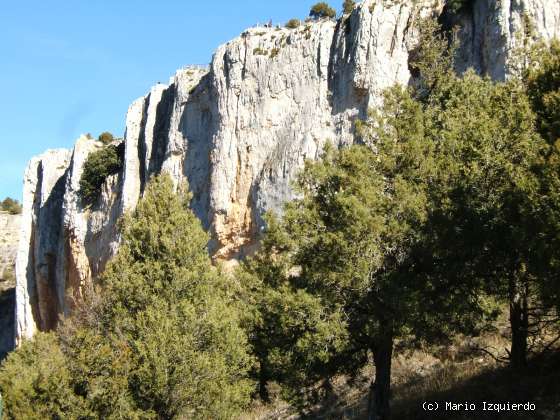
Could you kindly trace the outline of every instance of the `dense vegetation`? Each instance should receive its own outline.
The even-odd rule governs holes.
[[[458,334],[476,338],[499,318],[508,322],[508,378],[518,378],[534,355],[546,354],[560,338],[560,266],[560,157],[558,115],[560,92],[560,44],[532,49],[527,69],[507,82],[494,82],[469,71],[459,76],[454,73],[454,50],[434,22],[428,21],[420,28],[420,47],[412,64],[421,78],[413,87],[392,87],[384,93],[384,105],[356,123],[356,145],[338,149],[328,144],[320,161],[306,163],[296,182],[299,198],[285,205],[282,217],[270,213],[259,251],[228,276],[212,265],[207,252],[208,237],[190,209],[184,186],[176,195],[171,180],[164,176],[152,178],[134,214],[124,217],[121,248],[99,280],[98,290],[84,290],[85,299],[58,331],[38,335],[9,356],[0,370],[0,385],[9,418],[235,418],[255,397],[269,402],[274,384],[280,384],[282,395],[301,410],[329,391],[336,376],[355,378],[361,371],[369,372],[368,418],[389,419],[394,356],[414,348],[450,344]],[[91,191],[98,191],[107,173],[119,163],[115,147],[107,146],[88,158]]]
[[[85,162],[80,180],[80,184],[79,195],[85,205],[92,205],[97,199],[100,193],[103,184],[108,176],[118,173],[122,169],[123,163],[123,154],[122,147],[110,144],[90,154]]]
[[[179,417],[229,419],[248,403],[253,385],[247,374],[253,363],[246,336],[241,327],[242,313],[223,275],[213,267],[206,250],[208,235],[203,231],[197,218],[186,207],[189,196],[175,196],[170,178],[162,177],[153,179],[133,216],[125,219],[122,246],[100,280],[102,290],[97,294],[89,293],[89,298],[57,333],[40,334],[7,358],[0,375],[0,386],[9,418],[172,418]]]
[[[9,197],[7,197],[1,202],[0,203],[0,210],[8,212],[13,215],[20,214],[21,214],[22,210],[22,206],[19,202],[18,200],[15,200]]]

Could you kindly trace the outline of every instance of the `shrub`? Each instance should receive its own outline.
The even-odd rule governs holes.
[[[107,145],[107,144],[111,143],[114,139],[114,137],[112,133],[108,132],[104,132],[99,135],[98,140]]]
[[[54,334],[39,333],[31,340],[24,342],[21,348],[10,354],[0,369],[0,388],[5,406],[7,419],[17,419],[78,418],[84,402],[73,393],[70,383],[71,379],[65,358]]]
[[[350,14],[353,10],[356,4],[354,0],[345,0],[343,4],[343,13],[346,14]]]
[[[298,19],[293,18],[295,19],[291,19],[286,23],[285,27],[289,29],[294,29],[300,26],[301,25],[301,21]]]
[[[528,92],[532,102],[532,106],[538,117],[537,124],[540,134],[551,144],[556,144],[560,147],[560,40],[554,40],[550,46],[544,45],[537,45],[531,53],[532,59],[526,77]]]
[[[78,193],[84,205],[88,206],[95,202],[100,192],[102,186],[108,176],[117,173],[121,170],[123,165],[122,160],[122,148],[114,145],[109,145],[101,149],[90,154],[85,162],[83,172],[80,179],[80,189]]]
[[[246,337],[240,326],[241,311],[226,290],[232,283],[213,267],[206,249],[209,237],[192,211],[186,208],[187,200],[176,195],[170,177],[158,176],[151,180],[133,216],[125,219],[121,247],[100,280],[103,288],[97,319],[93,327],[86,327],[88,334],[73,335],[73,360],[85,360],[76,376],[87,377],[87,383],[100,384],[86,389],[88,395],[97,396],[99,389],[127,389],[120,382],[122,377],[127,384],[134,406],[156,414],[158,418],[233,418],[249,401],[253,385],[247,378],[252,362]],[[102,418],[109,417],[116,404],[113,400],[116,396],[107,394],[102,403],[108,410]],[[106,348],[106,361],[101,360],[94,348]]]
[[[17,214],[21,214],[22,210],[22,206],[19,202],[18,200],[15,200],[9,197],[8,197],[2,201],[0,207],[2,210],[14,215]]]
[[[15,284],[15,275],[13,267],[8,267],[3,270],[3,272],[0,281],[4,281],[8,283],[9,284]]]
[[[256,47],[255,49],[254,47],[253,54],[256,55],[268,55],[268,52],[264,49],[260,47]]]
[[[336,17],[336,11],[327,4],[328,3],[323,2],[319,2],[312,7],[309,15],[314,18],[332,18]]]

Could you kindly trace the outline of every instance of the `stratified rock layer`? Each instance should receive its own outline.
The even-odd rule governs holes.
[[[280,210],[282,203],[295,196],[290,184],[306,159],[316,159],[328,140],[338,146],[353,142],[354,121],[365,116],[369,107],[380,105],[383,90],[396,83],[410,84],[409,55],[416,46],[417,23],[424,16],[441,14],[443,22],[460,25],[460,71],[470,67],[497,80],[504,80],[510,72],[509,61],[519,42],[535,37],[549,39],[560,34],[560,3],[556,0],[475,0],[457,15],[449,16],[442,1],[409,2],[366,0],[339,21],[325,20],[305,24],[295,29],[258,27],[247,30],[239,37],[218,48],[208,69],[186,68],[179,70],[167,85],[158,84],[130,106],[127,114],[123,171],[108,179],[98,200],[90,209],[83,208],[77,194],[82,168],[88,154],[100,146],[96,141],[80,137],[73,151],[51,151],[31,161],[25,177],[23,228],[17,262],[17,339],[29,337],[38,329],[53,328],[61,314],[66,314],[80,297],[84,287],[102,271],[109,258],[116,252],[119,240],[115,222],[126,212],[134,209],[150,177],[161,172],[169,173],[176,184],[187,181],[193,194],[192,208],[212,235],[211,251],[217,259],[241,258],[251,247],[263,224],[262,215],[267,209]]]

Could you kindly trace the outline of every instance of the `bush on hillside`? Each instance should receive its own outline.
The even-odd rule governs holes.
[[[111,143],[114,139],[114,137],[112,133],[108,132],[103,132],[98,136],[98,140],[105,144],[107,144]]]
[[[122,169],[123,165],[122,149],[114,145],[109,145],[101,149],[90,154],[85,162],[83,172],[80,181],[80,188],[78,193],[84,205],[88,206],[93,204],[99,195],[101,188],[107,177],[118,172]]]
[[[298,19],[293,18],[295,19],[291,19],[286,23],[285,27],[289,29],[294,29],[300,26],[301,25],[301,21]]]
[[[317,19],[320,18],[332,18],[336,17],[336,11],[325,2],[319,2],[312,7],[310,11],[310,16]]]
[[[9,197],[5,198],[0,204],[1,211],[2,210],[14,215],[17,214],[21,214],[22,210],[22,206],[19,202],[18,200],[15,200]]]
[[[356,4],[357,3],[353,0],[345,0],[343,4],[343,13],[346,14],[350,14],[353,10]]]
[[[3,271],[1,275],[0,280],[1,281],[7,282],[9,285],[14,284],[15,284],[15,275],[13,267],[6,267]]]

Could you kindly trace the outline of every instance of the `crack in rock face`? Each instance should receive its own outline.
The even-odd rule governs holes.
[[[510,75],[510,57],[524,35],[528,22],[532,23],[535,38],[549,39],[560,35],[560,2],[553,0],[472,0],[471,6],[452,16],[448,15],[443,1],[422,0],[417,2],[366,0],[338,21],[324,19],[303,24],[295,29],[260,27],[250,28],[239,37],[218,48],[209,67],[184,67],[165,84],[158,84],[131,105],[127,113],[125,139],[115,143],[122,151],[124,164],[120,173],[108,177],[92,207],[84,208],[78,196],[80,175],[88,155],[102,146],[96,141],[81,136],[72,151],[54,150],[32,159],[25,174],[21,236],[17,255],[16,340],[32,336],[35,331],[54,328],[60,315],[67,314],[118,249],[119,237],[117,222],[122,215],[134,209],[151,176],[168,173],[177,187],[187,182],[193,195],[191,207],[213,238],[208,248],[217,260],[241,259],[255,248],[259,234],[264,226],[263,213],[269,210],[281,213],[283,203],[295,197],[292,182],[306,159],[318,159],[327,141],[340,146],[354,143],[354,120],[366,117],[368,109],[381,105],[383,90],[397,83],[405,85],[413,82],[408,60],[417,45],[417,24],[423,17],[437,15],[444,24],[459,26],[459,73],[471,66],[479,73],[501,81]]]

